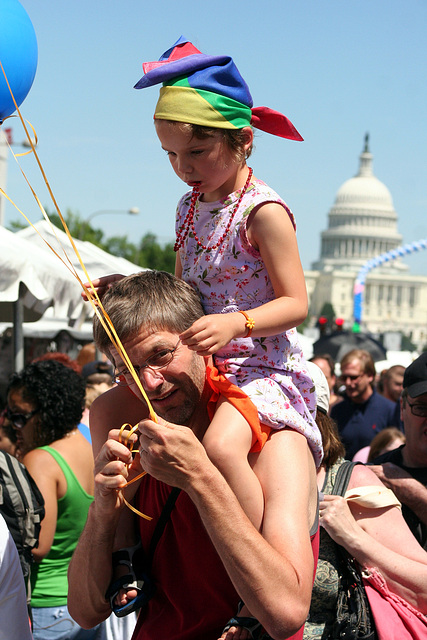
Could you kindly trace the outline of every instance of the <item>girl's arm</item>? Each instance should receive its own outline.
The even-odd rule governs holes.
[[[299,254],[295,231],[289,216],[280,204],[274,203],[268,203],[250,215],[247,227],[248,238],[251,243],[259,252],[264,263],[275,293],[276,299],[251,311],[249,315],[255,319],[255,328],[252,333],[255,337],[280,333],[301,324],[307,316],[308,308],[307,294],[305,280]]]
[[[45,503],[45,516],[41,523],[41,527],[38,547],[31,551],[36,562],[40,562],[49,552],[51,548],[56,530],[57,518],[58,482],[58,473],[60,470],[57,464],[50,454],[43,450],[35,449],[26,454],[23,459],[23,463],[33,478],[43,496]]]
[[[301,324],[306,317],[308,308],[306,286],[298,249],[295,231],[288,215],[282,206],[276,203],[267,203],[251,214],[248,223],[248,236],[251,243],[259,252],[264,263],[275,293],[275,299],[265,304],[247,311],[248,315],[256,321],[251,336],[256,337],[275,335]],[[192,326],[180,336],[183,343],[203,355],[211,355],[234,338],[243,337],[247,334],[245,317],[240,313],[230,313],[228,314],[213,314],[197,320]]]
[[[427,613],[427,554],[418,543],[407,526],[399,509],[395,507],[376,509],[365,508],[353,503],[348,503],[339,496],[326,496],[320,506],[321,524],[335,541],[346,548],[348,552],[356,558],[362,568],[377,568],[385,579],[390,590],[399,595],[423,613]],[[349,488],[374,485],[383,486],[370,469],[359,464],[353,469]]]

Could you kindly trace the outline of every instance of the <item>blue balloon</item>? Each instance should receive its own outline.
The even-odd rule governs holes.
[[[36,73],[38,53],[35,31],[27,13],[18,0],[0,0],[0,59],[18,107],[26,97],[32,85]],[[15,111],[15,106],[3,73],[0,66],[0,124],[3,119]]]

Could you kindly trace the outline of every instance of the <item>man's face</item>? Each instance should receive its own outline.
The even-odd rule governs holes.
[[[399,400],[403,387],[403,374],[395,373],[391,373],[390,378],[386,380],[385,384],[387,393],[389,398],[396,402]]]
[[[193,414],[201,399],[206,377],[206,365],[204,359],[180,343],[177,334],[166,331],[151,332],[142,330],[138,335],[123,342],[125,350],[132,364],[139,367],[139,379],[156,414],[166,420],[176,424],[188,425]],[[170,362],[162,369],[152,369],[143,365],[147,360],[163,350],[173,350],[179,343]],[[111,347],[111,351],[116,367],[116,371],[120,373],[126,372],[127,368],[122,359],[115,349]],[[133,393],[145,402],[143,397],[136,383],[131,381],[130,387]]]
[[[427,467],[427,415],[423,416],[414,415],[413,411],[417,412],[417,410],[427,414],[427,392],[415,398],[407,397],[401,400],[401,416],[404,423],[404,429],[406,437],[406,443],[404,451],[404,461],[408,466],[423,467]]]
[[[346,396],[355,403],[364,403],[372,394],[372,390],[371,383],[374,377],[364,372],[364,368],[362,364],[358,359],[354,359],[343,366],[341,373],[341,378],[345,386]]]

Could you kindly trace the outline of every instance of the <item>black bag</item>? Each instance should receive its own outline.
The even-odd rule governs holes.
[[[348,554],[342,546],[336,545],[338,562],[338,570],[340,579],[336,618],[330,636],[331,640],[375,640],[377,636],[373,619],[366,593],[356,560]],[[355,463],[346,460],[338,470],[333,490],[334,495],[344,495]]]
[[[32,560],[32,549],[38,546],[41,522],[45,514],[44,499],[35,482],[25,467],[16,458],[0,449],[0,512],[4,518],[17,548],[24,577],[28,585]]]

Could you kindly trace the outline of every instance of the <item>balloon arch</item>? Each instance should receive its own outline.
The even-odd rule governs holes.
[[[362,319],[363,307],[363,297],[365,286],[366,277],[371,270],[383,264],[394,260],[398,258],[427,248],[427,239],[423,239],[412,243],[407,244],[375,257],[369,260],[363,265],[358,274],[355,282],[353,294],[353,310],[354,322],[360,325]]]

